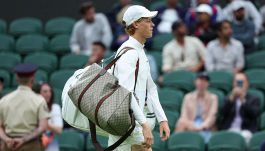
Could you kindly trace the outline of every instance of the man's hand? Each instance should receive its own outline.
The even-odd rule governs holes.
[[[160,137],[162,141],[166,141],[168,139],[170,135],[170,130],[168,124],[168,122],[167,121],[163,121],[161,122],[160,123]]]
[[[20,148],[24,143],[24,140],[21,138],[15,138],[14,141],[13,149],[16,150]]]
[[[233,101],[231,102],[235,101],[236,98],[241,96],[243,92],[243,90],[241,88],[235,87],[232,91],[230,98],[230,101]]]
[[[150,127],[147,123],[145,123],[142,125],[143,131],[143,135],[145,140],[146,141],[142,144],[146,146],[146,148],[150,148],[151,146],[154,142],[151,128]]]
[[[13,139],[8,137],[8,139],[7,137],[4,141],[7,146],[7,148],[12,149],[12,148],[14,144],[14,140]]]

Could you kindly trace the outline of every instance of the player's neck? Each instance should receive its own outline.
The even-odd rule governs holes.
[[[146,40],[146,38],[139,34],[135,33],[135,34],[131,36],[143,45],[145,44]]]

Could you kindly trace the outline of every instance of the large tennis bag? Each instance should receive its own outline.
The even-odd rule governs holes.
[[[96,125],[105,131],[113,135],[122,136],[117,142],[105,149],[107,151],[113,150],[121,144],[126,138],[130,136],[135,127],[135,119],[130,108],[132,92],[119,85],[118,79],[113,75],[106,71],[113,66],[120,57],[132,48],[127,47],[120,51],[121,55],[116,56],[105,68],[100,67],[98,64],[94,63],[90,67],[69,90],[68,93],[69,96],[77,108],[87,117],[89,121],[92,140],[95,147],[98,151],[102,151],[104,150],[96,140]],[[139,66],[139,58],[136,64],[135,77],[135,84],[136,84]]]

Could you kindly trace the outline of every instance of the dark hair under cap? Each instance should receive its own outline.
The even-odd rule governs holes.
[[[83,3],[82,2],[79,12],[80,10],[80,12],[83,16],[86,12],[88,10],[94,7],[94,5],[92,1],[88,1]]]
[[[97,45],[101,47],[105,50],[106,50],[106,48],[105,44],[100,41],[95,41],[97,42],[93,42],[93,45]]]
[[[171,27],[172,31],[174,31],[180,27],[180,26],[184,25],[184,22],[180,20],[179,20],[177,21],[176,21],[173,23]]]
[[[0,77],[0,82],[3,83],[4,82],[4,78],[2,77]]]

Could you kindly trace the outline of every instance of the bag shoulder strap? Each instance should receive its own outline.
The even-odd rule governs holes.
[[[135,78],[134,89],[134,93],[135,91],[137,82],[139,69],[139,57],[138,57],[136,65],[135,74]],[[124,48],[116,55],[119,56],[119,54],[123,51],[129,51],[126,49],[132,50],[130,49],[134,49],[130,47],[126,47]],[[115,66],[116,68],[116,63],[114,63],[114,67],[112,73],[114,76]],[[124,54],[123,52],[120,56]]]

